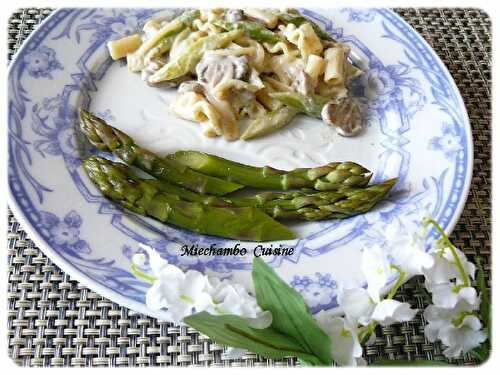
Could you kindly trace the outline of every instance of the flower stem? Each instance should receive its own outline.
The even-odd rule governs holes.
[[[390,268],[396,270],[399,274],[395,284],[392,288],[387,297],[387,299],[392,299],[395,295],[396,294],[398,289],[400,288],[404,281],[405,276],[406,278],[406,273],[397,266],[391,263]]]
[[[372,321],[359,335],[359,341],[361,345],[364,345],[370,338],[372,334],[375,330],[378,325],[378,322]]]
[[[153,283],[156,281],[156,278],[140,270],[137,265],[133,264],[131,266],[131,270],[133,275],[140,279],[142,279],[152,284]]]
[[[403,283],[406,276],[406,273],[397,266],[391,263],[390,268],[396,270],[399,274],[398,278],[397,278],[396,282],[387,296],[387,299],[392,299],[395,295]],[[363,345],[370,337],[375,330],[378,325],[378,322],[372,321],[366,328],[365,330],[360,333],[359,338],[361,344]]]
[[[433,219],[428,218],[428,222],[432,224],[441,235],[443,240],[445,244],[449,249],[452,255],[461,277],[464,283],[465,287],[470,287],[470,280],[458,255],[455,248],[446,234],[438,223]]]

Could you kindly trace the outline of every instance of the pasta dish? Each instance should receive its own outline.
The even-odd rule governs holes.
[[[320,119],[334,128],[342,136],[353,136],[363,129],[358,101],[348,95],[347,84],[352,78],[362,74],[361,70],[352,64],[349,59],[350,49],[346,44],[338,42],[312,21],[294,10],[281,11],[266,9],[212,9],[208,10],[189,10],[172,20],[150,19],[145,23],[141,34],[135,34],[107,43],[112,59],[126,58],[129,71],[141,74],[142,78],[148,85],[162,87],[177,87],[176,97],[170,104],[170,110],[178,117],[199,123],[205,136],[211,137],[222,136],[229,140],[243,139],[248,140],[274,132],[288,124],[300,113]]]

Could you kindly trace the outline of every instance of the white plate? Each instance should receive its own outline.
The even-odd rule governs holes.
[[[385,9],[301,11],[321,24],[335,37],[350,44],[355,54],[366,62],[366,74],[352,85],[352,93],[361,98],[366,115],[366,131],[356,138],[342,138],[321,122],[301,116],[281,132],[253,141],[226,142],[223,138],[211,139],[202,136],[199,125],[170,116],[166,107],[174,92],[147,87],[137,75],[129,74],[123,63],[110,61],[105,45],[107,41],[131,33],[154,13],[175,14],[180,10],[130,9],[62,9],[53,13],[27,40],[10,66],[9,77],[9,171],[10,205],[23,226],[41,249],[60,267],[88,287],[117,303],[152,316],[162,317],[161,313],[148,310],[143,302],[147,286],[130,273],[131,256],[140,250],[138,243],[150,244],[172,263],[249,283],[249,272],[255,244],[240,242],[250,252],[244,257],[180,257],[180,247],[185,244],[233,246],[235,242],[214,237],[198,235],[120,210],[101,195],[82,171],[80,161],[89,151],[79,143],[75,108],[86,106],[135,138],[138,143],[163,155],[181,149],[203,150],[246,163],[284,168],[312,166],[336,160],[353,160],[375,171],[374,181],[399,175],[399,181],[390,197],[370,213],[341,221],[334,220],[292,225],[301,239],[280,243],[295,248],[293,256],[264,257],[284,279],[302,293],[313,311],[335,308],[338,283],[363,285],[359,263],[362,246],[384,242],[383,226],[398,217],[411,228],[416,228],[423,212],[430,212],[449,233],[458,219],[467,196],[472,170],[472,138],[466,111],[457,88],[443,64],[425,41],[407,24],[393,12]]]

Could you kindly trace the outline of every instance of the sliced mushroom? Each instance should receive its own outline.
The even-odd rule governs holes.
[[[329,125],[334,126],[338,134],[347,137],[353,136],[359,133],[362,129],[362,120],[360,108],[358,101],[353,98],[346,98],[337,102],[333,101],[326,103],[321,111],[321,115],[324,122]]]
[[[206,54],[196,67],[196,72],[199,81],[206,84],[210,87],[215,87],[217,84],[226,79],[244,79],[247,75],[249,71],[248,59],[244,56],[226,56],[214,54]]]
[[[243,18],[243,11],[239,9],[228,9],[225,13],[225,21],[235,23],[242,20]]]
[[[299,93],[307,96],[313,94],[315,88],[314,81],[309,74],[308,74],[302,70],[300,70],[293,81],[291,86],[295,91],[299,92]]]
[[[202,83],[195,81],[187,81],[182,83],[181,83],[178,89],[178,93],[193,92],[200,94],[203,94],[205,91],[204,85]]]

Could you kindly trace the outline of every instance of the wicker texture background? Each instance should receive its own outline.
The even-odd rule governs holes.
[[[48,259],[27,236],[13,215],[9,211],[8,226],[8,311],[7,332],[9,344],[9,355],[17,364],[27,366],[143,366],[151,365],[196,366],[294,366],[294,360],[270,361],[250,353],[237,362],[224,359],[223,347],[212,342],[206,337],[187,327],[178,327],[131,311],[105,299],[71,279]],[[473,130],[474,142],[474,173],[470,193],[462,215],[452,235],[452,241],[472,259],[476,254],[482,257],[488,276],[490,272],[490,232],[491,174],[490,153],[491,25],[487,15],[478,9],[396,9],[398,13],[416,29],[432,46],[447,66],[458,85],[467,107]],[[427,343],[423,333],[423,319],[419,313],[414,321],[378,330],[376,342],[365,348],[365,357],[369,362],[381,358],[402,359],[444,359],[439,345]],[[11,16],[8,27],[8,54],[10,60],[30,32],[50,13],[51,9],[22,9]],[[426,306],[418,287],[420,280],[415,279],[402,287],[396,298],[422,309]],[[455,362],[471,366],[474,362],[468,355]]]

